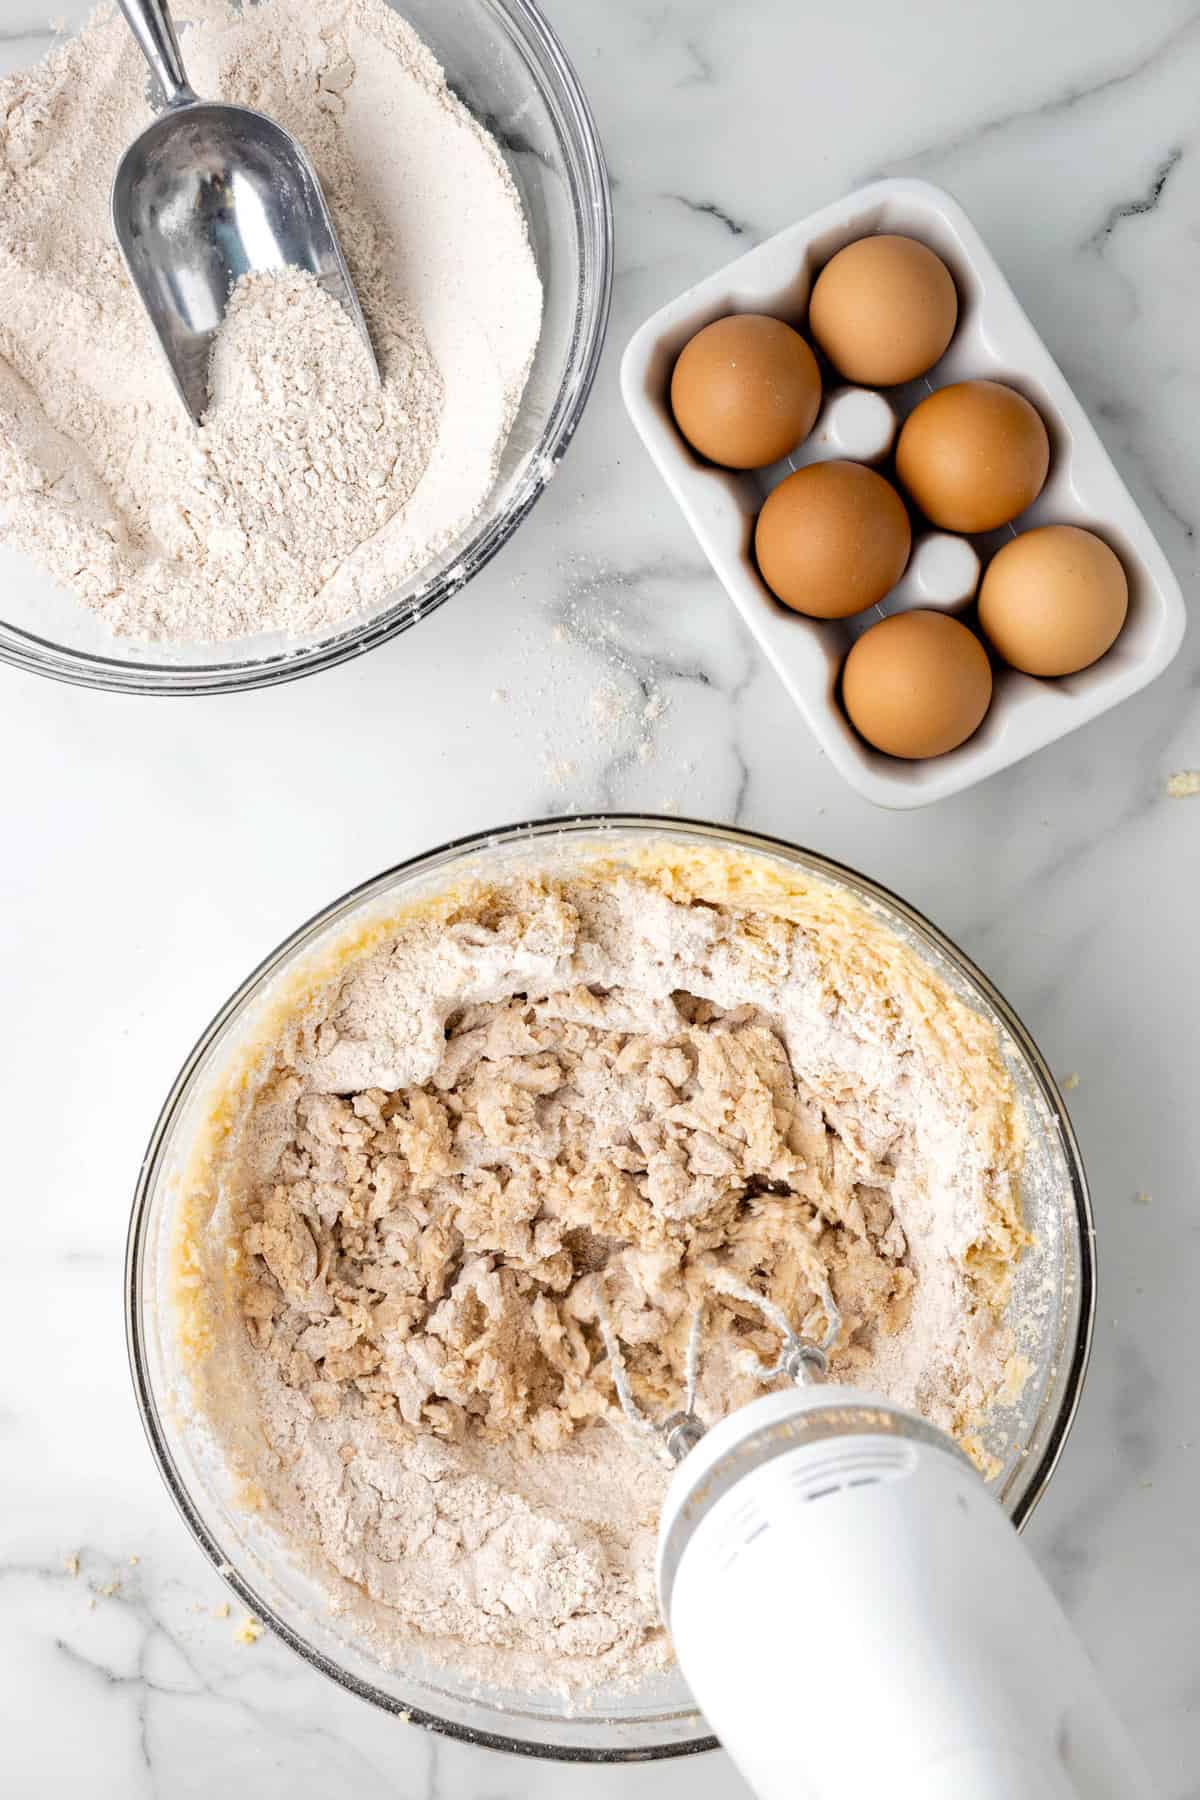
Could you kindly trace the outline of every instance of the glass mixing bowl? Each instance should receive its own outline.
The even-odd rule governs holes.
[[[279,634],[212,645],[144,645],[114,638],[90,611],[24,558],[0,544],[0,658],[32,671],[81,685],[143,693],[199,694],[261,687],[315,672],[378,645],[419,621],[465,585],[511,537],[538,499],[579,423],[601,353],[610,300],[612,245],[611,206],[602,150],[586,99],[558,40],[533,0],[394,0],[395,6],[433,50],[458,97],[498,141],[521,196],[544,293],[544,315],[535,359],[492,493],[471,528],[372,613],[350,620],[330,635],[290,640]],[[186,20],[186,0],[177,0],[176,15]]]
[[[144,1159],[133,1210],[127,1253],[127,1328],[134,1386],[151,1447],[173,1499],[196,1539],[245,1604],[313,1666],[378,1706],[457,1737],[511,1751],[578,1761],[642,1761],[714,1746],[681,1678],[673,1674],[630,1692],[601,1692],[572,1712],[550,1695],[486,1689],[407,1653],[402,1667],[385,1667],[327,1610],[325,1595],[262,1518],[238,1505],[238,1490],[212,1435],[189,1407],[169,1280],[180,1179],[225,1072],[240,1049],[257,1043],[283,988],[320,973],[332,949],[408,904],[475,875],[486,878],[527,865],[569,867],[572,860],[660,843],[707,846],[765,859],[847,891],[883,920],[968,1003],[994,1023],[1028,1123],[1029,1143],[1021,1200],[1036,1242],[1019,1263],[1010,1319],[1033,1372],[1022,1394],[996,1422],[1007,1453],[994,1490],[1018,1528],[1028,1517],[1057,1463],[1079,1399],[1089,1351],[1094,1299],[1094,1243],[1086,1179],[1068,1117],[1046,1064],[1014,1012],[961,951],[909,906],[862,875],[786,843],[707,824],[627,816],[598,816],[517,826],[455,842],[384,873],[335,902],[281,945],[241,986],[208,1027],[172,1087]]]

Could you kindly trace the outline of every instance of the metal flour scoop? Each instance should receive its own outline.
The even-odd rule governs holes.
[[[199,100],[187,81],[174,28],[165,0],[120,0],[122,11],[161,89],[166,107],[129,146],[116,170],[110,199],[114,231],[131,276],[146,307],[182,399],[197,425],[207,406],[210,354],[235,281],[246,273],[294,267],[310,272],[345,308],[361,333],[378,380],[378,369],[366,324],[314,170],[295,139],[271,119],[245,107]]]

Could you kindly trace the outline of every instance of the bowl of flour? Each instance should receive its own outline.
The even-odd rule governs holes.
[[[831,1299],[840,1316],[832,1373],[916,1409],[959,1440],[1019,1526],[1049,1479],[1074,1412],[1086,1364],[1094,1285],[1087,1187],[1064,1109],[1041,1057],[1002,999],[937,930],[867,879],[793,847],[699,824],[617,818],[546,822],[455,845],[386,874],[334,904],[271,957],[218,1015],[170,1095],[144,1165],[129,1241],[129,1332],[135,1387],[154,1455],[186,1522],[246,1606],[319,1668],[376,1703],[442,1730],[538,1755],[612,1759],[681,1754],[711,1741],[675,1670],[654,1599],[653,1549],[666,1472],[629,1428],[616,1398],[610,1343],[619,1343],[626,1379],[651,1417],[678,1405],[696,1309],[705,1321],[697,1409],[711,1423],[757,1394],[779,1346],[748,1290],[820,1336]]]
[[[584,97],[557,42],[531,0],[480,0],[447,9],[430,0],[270,0],[236,10],[217,0],[178,6],[186,59],[198,93],[257,107],[291,129],[315,161],[364,310],[384,380],[377,384],[345,313],[309,276],[285,268],[238,282],[212,355],[208,410],[197,430],[175,397],[111,234],[107,194],[119,153],[150,115],[141,56],[115,8],[58,37],[41,62],[0,79],[0,657],[56,678],[131,691],[196,693],[258,686],[312,672],[387,640],[455,594],[511,536],[549,481],[582,415],[603,340],[609,298],[611,222],[603,159]]]

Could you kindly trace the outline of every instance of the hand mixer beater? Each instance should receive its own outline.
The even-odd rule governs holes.
[[[600,1323],[620,1404],[629,1425],[656,1453],[677,1464],[663,1507],[658,1542],[658,1598],[683,1673],[708,1721],[760,1800],[1139,1800],[1153,1792],[1146,1773],[1100,1687],[1094,1670],[1037,1566],[969,1461],[950,1438],[917,1415],[873,1395],[822,1380],[841,1325],[831,1291],[820,1295],[826,1325],[820,1340],[797,1334],[778,1306],[740,1281],[716,1274],[713,1287],[759,1312],[781,1337],[779,1358],[756,1371],[766,1385],[787,1376],[793,1388],[763,1394],[708,1428],[696,1411],[705,1305],[698,1305],[689,1332],[683,1406],[656,1423],[633,1396],[616,1330],[603,1306]]]

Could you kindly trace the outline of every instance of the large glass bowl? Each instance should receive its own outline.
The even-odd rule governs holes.
[[[496,138],[519,190],[544,291],[544,314],[535,359],[492,493],[470,529],[373,612],[350,620],[331,634],[299,640],[276,634],[212,645],[139,644],[113,637],[92,613],[24,558],[0,544],[0,658],[32,671],[77,684],[132,692],[193,694],[239,690],[295,679],[370,649],[418,622],[466,584],[511,537],[543,491],[579,422],[599,361],[610,302],[612,233],[610,198],[602,151],[586,99],[563,49],[533,0],[391,0],[436,54],[455,93]],[[176,0],[176,16],[187,19],[186,0]]]
[[[127,1253],[127,1328],[134,1386],[151,1447],[172,1497],[200,1545],[246,1605],[312,1665],[376,1705],[460,1738],[522,1753],[580,1761],[648,1760],[712,1747],[713,1741],[677,1674],[630,1692],[602,1692],[573,1713],[549,1695],[486,1689],[411,1655],[398,1667],[384,1667],[326,1607],[324,1594],[261,1517],[238,1505],[236,1487],[210,1431],[190,1408],[175,1326],[170,1271],[181,1176],[223,1077],[240,1050],[257,1042],[282,989],[318,973],[335,947],[403,906],[475,875],[486,878],[529,864],[569,867],[572,860],[658,843],[710,846],[768,860],[847,891],[882,919],[968,1003],[994,1023],[1028,1123],[1029,1146],[1021,1200],[1036,1242],[1019,1264],[1010,1319],[1034,1372],[1001,1425],[1007,1453],[994,1490],[1017,1527],[1028,1517],[1057,1463],[1077,1406],[1088,1356],[1094,1299],[1094,1246],[1085,1173],[1066,1112],[1042,1056],[1009,1006],[961,951],[909,906],[864,876],[786,843],[706,824],[614,815],[527,824],[456,842],[388,871],[341,898],[290,937],[242,985],[207,1028],[171,1090],[146,1153],[134,1203]]]

